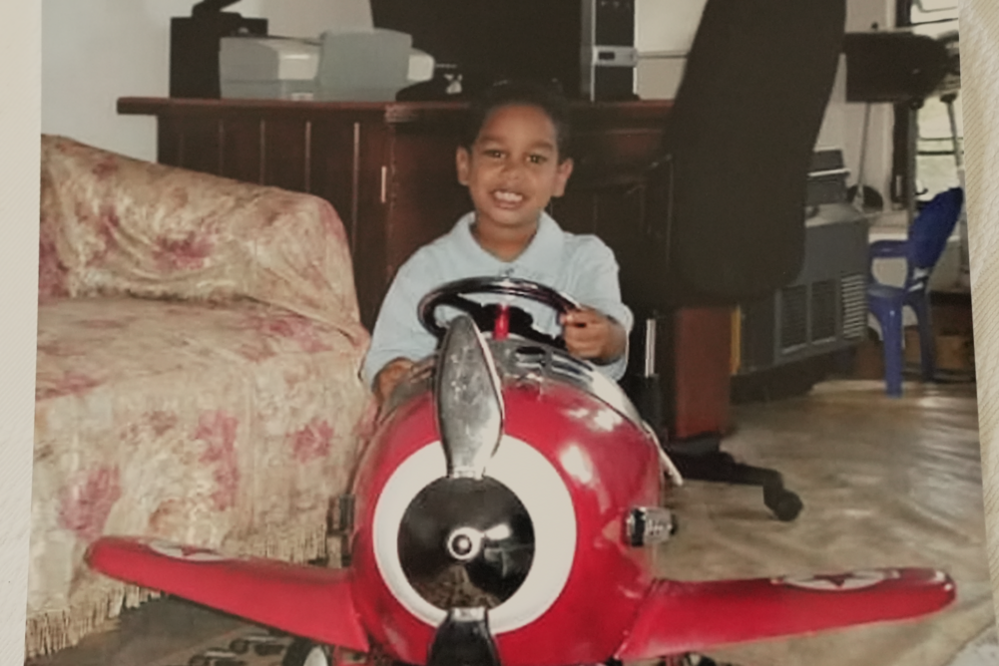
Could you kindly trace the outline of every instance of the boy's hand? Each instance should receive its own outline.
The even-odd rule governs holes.
[[[396,358],[388,363],[377,373],[374,383],[375,394],[379,405],[382,405],[392,392],[397,384],[408,371],[416,364],[408,358]]]
[[[622,326],[614,320],[591,308],[586,307],[564,314],[561,319],[567,350],[573,355],[603,364],[607,364],[616,360],[624,353],[626,342],[626,335]]]

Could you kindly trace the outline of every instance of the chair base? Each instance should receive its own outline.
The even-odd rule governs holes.
[[[723,382],[715,382],[715,373],[729,372],[726,364],[704,363],[693,359],[706,358],[690,348],[685,348],[682,357],[686,361],[687,376],[697,375],[701,381],[688,385],[673,376],[666,382],[658,373],[627,377],[622,384],[641,416],[656,433],[663,448],[685,479],[762,487],[764,504],[782,521],[794,521],[804,506],[796,494],[785,489],[782,477],[777,471],[736,462],[732,456],[721,449],[721,431],[725,428],[724,419],[703,418],[689,419],[668,406],[667,393],[664,389],[668,384],[672,407],[676,404],[676,391],[691,390],[699,397],[717,397],[713,389],[702,396],[696,392]],[[643,349],[648,368],[656,366],[656,317],[647,318],[644,334],[637,348]],[[670,440],[667,425],[678,419],[684,419],[679,430],[695,429],[692,434]],[[716,401],[707,400],[699,403],[709,412]],[[677,349],[673,349],[670,365],[675,365],[678,355]],[[688,335],[688,339],[700,339]]]
[[[662,445],[684,479],[744,485],[759,486],[762,490],[764,503],[780,521],[793,521],[803,508],[803,503],[798,495],[785,488],[782,475],[774,470],[737,462],[732,455],[721,449],[721,437],[717,435],[707,435],[680,442],[668,442]]]

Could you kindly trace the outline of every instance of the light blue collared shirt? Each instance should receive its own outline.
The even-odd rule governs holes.
[[[621,302],[617,262],[611,249],[594,235],[583,235],[566,232],[546,213],[541,214],[537,232],[528,247],[513,261],[507,262],[497,258],[482,248],[472,235],[471,228],[475,215],[472,211],[459,219],[451,231],[419,249],[401,266],[386,295],[373,331],[371,345],[363,366],[364,379],[371,385],[377,372],[387,363],[401,356],[416,361],[433,353],[439,341],[419,323],[417,305],[425,295],[447,282],[474,277],[511,277],[531,280],[565,293],[579,302],[615,319],[630,333],[633,325],[633,313]],[[518,297],[509,301],[531,314],[537,329],[551,335],[562,334],[557,313],[548,306]],[[625,353],[613,363],[595,366],[615,381],[622,377],[628,364],[627,346]],[[479,302],[495,302],[506,297],[476,294],[469,297]]]

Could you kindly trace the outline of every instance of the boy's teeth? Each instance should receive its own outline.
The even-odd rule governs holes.
[[[515,193],[502,191],[498,191],[495,195],[498,199],[505,201],[511,202],[515,202],[520,201],[523,197],[520,195]]]

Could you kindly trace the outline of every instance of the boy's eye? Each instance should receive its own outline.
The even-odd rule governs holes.
[[[502,157],[502,152],[497,149],[486,149],[484,152],[485,155],[492,158],[498,158]]]
[[[529,159],[534,164],[542,164],[546,161],[546,157],[542,155],[531,155]]]

